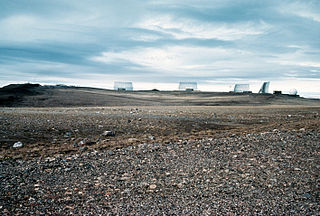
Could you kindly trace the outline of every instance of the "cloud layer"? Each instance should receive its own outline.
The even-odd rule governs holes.
[[[211,0],[191,1],[137,1],[131,0],[119,1],[85,0],[81,1],[3,0],[0,4],[0,85],[17,82],[61,83],[111,88],[114,80],[134,81],[136,88],[141,89],[159,84],[161,89],[172,89],[175,83],[182,81],[197,81],[203,90],[227,90],[232,83],[241,82],[256,85],[268,80],[275,84],[275,88],[282,87],[288,88],[293,86],[304,92],[320,92],[320,2],[316,0],[253,1],[245,0],[240,2]],[[308,81],[308,85],[302,85]]]

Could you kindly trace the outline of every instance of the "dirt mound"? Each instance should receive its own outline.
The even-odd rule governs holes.
[[[2,88],[0,88],[0,105],[5,106],[14,106],[21,101],[22,101],[25,96],[29,96],[41,94],[39,90],[40,84],[35,84],[28,83],[24,84],[12,84],[5,86]]]
[[[42,86],[39,84],[35,84],[27,83],[25,84],[12,84],[5,86],[4,87],[0,89],[0,92],[2,92],[14,94],[33,94],[35,92],[35,88]]]

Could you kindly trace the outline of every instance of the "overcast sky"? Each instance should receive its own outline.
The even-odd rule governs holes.
[[[0,86],[12,83],[30,82],[46,84],[64,83],[69,85],[92,86],[112,89],[114,81],[133,81],[134,89],[177,89],[179,81],[196,81],[200,90],[227,91],[236,83],[250,83],[252,91],[257,91],[263,81],[271,81],[270,88],[287,91],[293,87],[304,94],[320,93],[320,0],[313,0],[270,0],[266,1],[258,0],[180,0],[111,1],[105,0],[0,0]]]

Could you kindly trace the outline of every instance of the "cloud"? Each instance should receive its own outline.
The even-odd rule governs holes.
[[[319,14],[320,5],[319,1],[295,1],[291,2],[278,9],[281,13],[288,14],[290,14],[304,18],[314,20],[312,21],[320,22],[320,12]]]
[[[94,38],[86,33],[89,30],[85,27],[75,27],[74,25],[66,23],[60,24],[63,21],[55,20],[44,20],[40,17],[32,15],[20,14],[18,15],[10,16],[5,18],[0,21],[0,28],[4,31],[0,36],[0,42],[5,43],[21,43],[40,42],[51,41],[60,42],[73,41],[78,43],[83,42],[89,42],[94,40]],[[78,35],[83,35],[79,39]]]
[[[278,63],[278,64],[286,66],[296,66],[295,69],[297,75],[309,77],[308,76],[307,74],[303,74],[302,70],[307,70],[308,73],[313,71],[314,72],[316,68],[317,69],[320,69],[320,58],[319,60],[320,49],[310,47],[306,46],[290,45],[288,46],[293,49],[293,51],[282,53],[274,54],[275,56],[270,62]],[[316,74],[316,73],[310,73],[310,75],[312,75]]]
[[[138,28],[146,29],[163,33],[171,36],[178,40],[183,39],[191,38],[206,39],[231,40],[235,40],[244,38],[247,36],[259,35],[264,33],[272,27],[266,23],[262,21],[255,23],[251,22],[239,23],[234,23],[230,24],[226,23],[202,22],[195,20],[183,18],[184,19],[175,18],[168,16],[161,16],[161,15],[154,18],[144,18],[146,19],[135,26]]]
[[[244,0],[240,3],[230,0],[221,1],[215,0],[201,0],[195,4],[192,0],[152,1],[126,0],[114,1],[95,0],[71,1],[58,0],[52,1],[35,0],[29,1],[2,0],[0,4],[0,75],[2,83],[17,80],[56,81],[71,82],[97,86],[109,82],[108,87],[113,80],[130,80],[141,83],[141,86],[147,86],[147,82],[176,83],[182,80],[190,80],[205,83],[219,82],[219,86],[239,81],[257,82],[260,86],[260,80],[285,80],[320,79],[319,67],[320,41],[316,39],[320,36],[319,12],[320,6],[319,1],[311,0],[258,1]],[[309,87],[315,89],[313,85]]]
[[[170,76],[182,77],[195,77],[199,80],[204,80],[210,77],[210,79],[223,78],[240,78],[247,79],[260,77],[261,79],[265,79],[275,77],[292,77],[292,73],[279,73],[285,70],[289,72],[300,66],[300,71],[302,67],[306,73],[310,72],[306,68],[311,65],[293,64],[288,66],[287,62],[293,62],[288,60],[291,56],[279,55],[276,59],[274,56],[268,57],[258,55],[257,52],[233,48],[217,47],[191,46],[167,46],[155,48],[151,47],[142,47],[119,51],[102,52],[100,55],[91,57],[90,60],[103,63],[107,65],[120,64],[124,65],[124,70],[130,70],[139,72],[146,71],[161,75],[166,79]],[[297,74],[307,77],[309,77],[301,71]]]
[[[149,70],[157,71],[161,71],[161,73],[167,73],[178,72],[186,74],[196,70],[199,76],[199,72],[207,70],[214,66],[218,66],[220,63],[233,58],[234,54],[240,56],[245,54],[245,51],[231,49],[198,47],[192,46],[166,46],[168,47],[151,48],[153,47],[139,48],[117,52],[104,52],[99,56],[92,57],[91,60],[108,64],[112,64],[122,62],[128,62]]]

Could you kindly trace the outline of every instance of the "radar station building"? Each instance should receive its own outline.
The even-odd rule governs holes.
[[[179,85],[179,90],[186,91],[192,91],[197,90],[197,82],[180,82]]]
[[[242,93],[251,93],[251,91],[249,89],[249,84],[236,84],[235,83],[233,92]]]
[[[260,89],[258,93],[267,94],[269,93],[269,88],[270,82],[264,82]]]
[[[114,90],[121,91],[133,91],[133,87],[132,82],[114,82]]]

